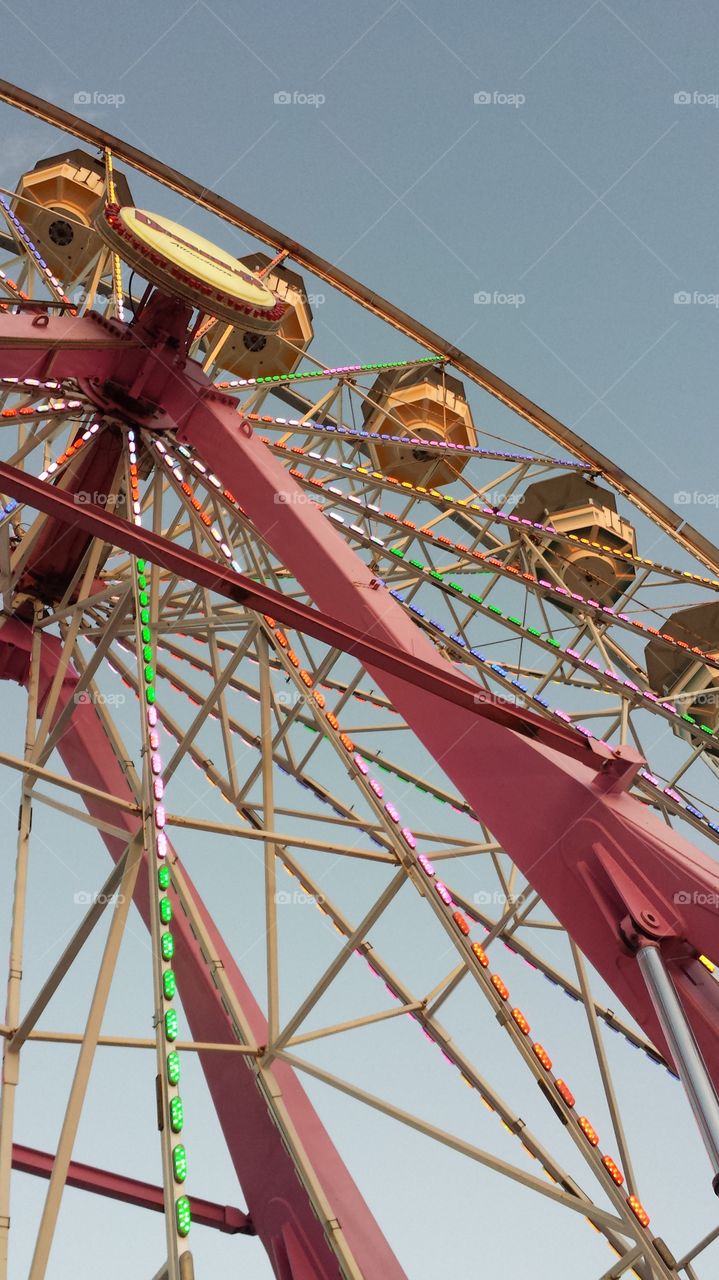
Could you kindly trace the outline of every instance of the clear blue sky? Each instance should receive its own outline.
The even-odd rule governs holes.
[[[719,15],[709,0],[685,4],[557,0],[551,5],[463,0],[442,7],[427,0],[238,6],[226,0],[166,4],[1,0],[4,76],[152,152],[296,237],[467,350],[590,440],[671,505],[676,493],[707,495],[716,485],[716,351],[719,332],[719,268],[716,244],[718,108],[706,99],[719,93],[716,59]],[[512,1202],[490,1176],[386,1122],[331,1101],[327,1114],[334,1134],[413,1280],[435,1280],[440,1273],[498,1274],[499,1231],[507,1236],[509,1280],[521,1274],[592,1280],[611,1257],[582,1224],[555,1260],[546,1256],[546,1220],[562,1231],[566,1216],[549,1209],[543,1226],[524,1196]],[[636,1108],[647,1157],[642,1168],[658,1220],[673,1223],[672,1246],[685,1247],[716,1222],[715,1207],[697,1139],[669,1078],[618,1046],[612,1048],[628,1106]],[[62,1222],[62,1246],[50,1280],[68,1280],[89,1257],[109,1280],[138,1275],[149,1254],[161,1261],[162,1233],[136,1210],[113,1210],[69,1192]],[[77,1157],[156,1178],[152,1083],[130,1054],[124,1095],[92,1095],[98,1135],[104,1103],[138,1106],[141,1140],[121,1124],[111,1144],[84,1128]],[[256,1243],[197,1234],[198,1280],[220,1275],[262,1280],[271,1273]],[[8,185],[48,147],[48,130],[3,108],[0,183]],[[227,1161],[213,1156],[211,1117],[197,1100],[194,1191],[232,1201]],[[20,1112],[17,1140],[43,1144],[69,1080],[70,1057],[59,1050],[46,1101],[47,1115]],[[25,1180],[13,1211],[24,1240],[12,1280],[25,1276],[30,1228],[44,1189]],[[538,1004],[572,1054],[574,1008],[540,993]],[[660,1116],[664,1149],[686,1153],[690,1174],[651,1161],[651,1134]],[[135,918],[135,937],[123,961],[129,983],[146,981],[146,946]],[[98,862],[85,835],[64,857],[94,886]],[[355,335],[332,332],[319,306],[316,320],[325,351],[356,353]],[[682,514],[716,539],[716,507],[698,497]],[[59,1001],[49,1026],[75,1018],[87,974]],[[516,1161],[516,1149],[491,1138],[475,1106],[468,1135]],[[120,994],[112,1002],[112,1027],[147,1035]],[[74,107],[75,94],[123,95],[121,106]],[[49,961],[35,931],[27,971],[38,981]],[[452,1098],[441,1104],[442,1122],[461,1129],[468,1111]],[[55,845],[68,828],[44,815],[38,836]],[[35,927],[57,937],[50,891]],[[686,1175],[693,1193],[678,1218],[674,1188]],[[474,302],[479,292],[522,297],[520,304]],[[111,1221],[127,1225],[99,1266]],[[413,1048],[398,1039],[399,1061],[411,1076]],[[382,1091],[382,1074],[376,1072],[368,1087]],[[279,92],[299,99],[288,105],[274,100]]]

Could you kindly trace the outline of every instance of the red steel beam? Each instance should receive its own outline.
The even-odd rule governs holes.
[[[165,1212],[162,1187],[72,1160],[66,1181],[69,1186],[157,1212]],[[216,1229],[223,1233],[252,1235],[256,1234],[249,1216],[238,1208],[199,1198],[192,1194],[192,1215],[195,1223]],[[18,1144],[13,1144],[12,1165],[16,1171],[50,1179],[55,1158],[52,1154]]]
[[[143,557],[171,572],[254,610],[276,617],[281,622],[361,660],[455,704],[600,769],[613,755],[568,727],[550,725],[539,716],[490,695],[462,676],[449,664],[436,666],[324,612],[308,607],[217,562],[209,560],[146,529],[142,529],[93,504],[75,503],[73,495],[0,461],[0,482],[5,492],[60,520],[66,526],[75,525],[138,557]]]

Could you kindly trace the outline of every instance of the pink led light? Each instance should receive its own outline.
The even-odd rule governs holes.
[[[449,907],[454,907],[454,902],[450,892],[444,884],[443,882],[437,881],[435,885],[436,890],[443,902]]]
[[[147,707],[147,723],[153,728],[157,723],[157,709],[153,706]]]
[[[398,811],[394,805],[390,802],[385,803],[385,809],[391,819],[396,823],[400,823],[400,816]]]
[[[164,832],[158,832],[156,840],[156,852],[158,857],[164,859],[167,855],[167,838]]]
[[[421,854],[418,858],[418,863],[429,877],[433,877],[435,873],[434,866],[426,855]]]
[[[161,804],[155,805],[154,816],[155,824],[160,831],[164,828],[166,820],[166,814],[164,806]]]
[[[154,781],[153,788],[155,799],[160,800],[163,798],[164,792],[164,784],[161,778],[156,778]]]
[[[158,732],[155,730],[151,730],[149,734],[149,740],[150,746],[152,750],[156,750],[159,748],[160,740]]]
[[[376,779],[370,778],[369,780],[369,784],[374,793],[380,798],[383,798],[384,793],[383,789]]]
[[[162,772],[162,763],[160,755],[155,751],[151,756],[151,769],[153,774],[158,775]]]
[[[401,830],[401,834],[410,849],[415,850],[417,843],[413,833],[409,828],[403,827]]]

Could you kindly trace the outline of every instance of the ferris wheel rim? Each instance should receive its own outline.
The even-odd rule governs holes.
[[[704,564],[719,573],[719,548],[619,466],[555,417],[461,349],[307,247],[218,193],[120,138],[4,79],[0,79],[0,101],[23,111],[89,144],[111,152],[114,156],[149,177],[279,251],[284,251],[300,265],[417,343],[423,345],[551,439],[572,451],[576,456],[595,468],[634,504]]]

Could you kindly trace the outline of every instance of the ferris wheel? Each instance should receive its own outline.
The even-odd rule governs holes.
[[[237,1276],[256,1235],[277,1280],[400,1280],[409,1273],[392,1225],[396,1202],[416,1233],[447,1236],[509,1277],[542,1259],[577,1280],[709,1278],[718,1228],[687,1238],[688,1200],[700,1186],[707,1222],[719,1187],[719,870],[719,551],[625,471],[459,349],[284,234],[126,143],[16,87],[0,81],[6,133],[25,110],[56,132],[45,156],[0,194],[0,670],[5,698],[24,697],[24,721],[8,721],[1,761],[8,804],[3,876],[9,934],[0,1129],[0,1280],[52,1276],[60,1262],[87,1265],[82,1243],[62,1231],[67,1187],[83,1190],[88,1219],[98,1203],[165,1221],[161,1249],[144,1260],[147,1277],[202,1278],[203,1239],[229,1233]],[[382,1140],[393,1189],[376,1204],[339,1114]],[[115,1139],[139,1120],[160,1157],[155,1183],[113,1165]],[[193,1117],[212,1107],[227,1181],[216,1198],[205,1189],[205,1138]],[[37,984],[27,939],[73,893],[75,915],[49,946]],[[110,1104],[91,1132],[98,1162],[81,1163],[77,1143],[101,1064]],[[431,1203],[445,1191],[418,1178],[425,1157],[449,1181],[458,1219],[437,1218]],[[132,982],[124,981],[120,952],[140,919],[149,937]],[[43,1186],[38,1221],[17,1223],[17,1186]],[[107,1031],[117,989],[145,1035]],[[657,1214],[644,1188],[675,1161],[670,1198]],[[96,879],[77,888],[74,840],[95,857]],[[47,1116],[45,1144],[26,1145],[20,1119]],[[101,1274],[125,1275],[120,1242]],[[78,974],[87,999],[64,998]],[[48,891],[47,859],[63,854]],[[497,1238],[478,1243],[489,1213]]]

